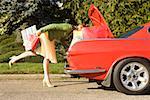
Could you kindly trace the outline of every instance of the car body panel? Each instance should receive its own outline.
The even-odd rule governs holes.
[[[113,69],[118,61],[122,60],[123,59],[135,57],[139,58],[143,58],[149,60],[150,58],[150,22],[143,25],[142,25],[135,29],[130,31],[129,34],[123,36],[119,38],[114,38],[114,37],[110,35],[110,37],[109,38],[102,34],[103,32],[104,31],[100,31],[99,34],[102,37],[98,38],[94,37],[86,39],[79,41],[76,43],[71,47],[70,48],[67,55],[67,60],[69,65],[70,66],[65,69],[73,72],[80,76],[86,77],[90,79],[99,80],[104,80],[102,81],[109,79],[109,83],[110,82]],[[104,34],[113,34],[109,31]],[[101,22],[104,22],[105,26],[107,25],[102,16],[102,18],[104,21]],[[95,25],[95,21],[94,24],[96,27],[97,25],[98,24]],[[95,72],[95,73],[92,72],[96,71]],[[99,69],[99,73],[98,71]],[[90,72],[91,70],[91,74]]]
[[[114,37],[110,29],[101,13],[99,11],[97,7],[95,7],[92,3],[89,9],[88,14],[88,15],[93,25],[94,26],[88,27],[84,27],[83,30],[83,34],[84,32],[83,37],[87,39],[94,38],[99,38],[103,37],[108,38],[112,38]]]
[[[95,79],[102,79],[104,80],[106,75],[113,63],[125,58],[130,57],[141,57],[149,59],[150,57],[150,39],[115,39],[111,39],[105,38],[107,39],[100,39],[84,40],[79,42],[74,45],[68,53],[70,54],[67,57],[69,65],[72,70],[76,70],[93,69],[104,69],[107,71],[101,75],[97,78]]]
[[[150,32],[148,30],[149,27],[150,29],[150,23],[146,24],[149,25],[149,26],[144,26],[143,29],[142,29],[137,32],[135,32],[137,33],[132,35],[128,38],[142,38],[147,39],[145,38],[150,38]]]

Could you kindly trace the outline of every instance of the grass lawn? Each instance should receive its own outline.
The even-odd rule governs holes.
[[[9,68],[8,63],[0,63],[0,74],[38,74],[43,73],[43,70],[42,63],[15,63],[13,66],[12,64],[12,68]],[[59,63],[57,64],[50,64],[49,67],[49,72],[53,74],[60,74],[64,73],[64,69],[63,66],[64,68],[64,63]]]

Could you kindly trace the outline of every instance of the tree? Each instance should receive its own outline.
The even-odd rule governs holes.
[[[124,33],[137,26],[145,23],[150,21],[150,12],[149,14],[150,6],[150,1],[148,0],[68,0],[68,1],[65,6],[67,8],[72,10],[72,16],[74,16],[75,20],[78,24],[83,23],[83,22],[87,24],[91,24],[91,23],[88,17],[88,10],[91,4],[93,3],[100,11],[104,17],[106,21],[111,29],[113,33],[116,37],[123,33]]]
[[[1,9],[0,16],[0,34],[10,34],[18,28],[25,28],[31,25],[36,24],[38,28],[47,24],[50,23],[58,21],[58,22],[62,20],[63,17],[65,17],[64,14],[65,10],[63,11],[60,9],[62,5],[59,0],[2,0],[0,3],[0,11]],[[23,26],[23,27],[20,26],[24,25]],[[26,26],[25,24],[26,22]],[[59,11],[61,12],[58,12]],[[60,18],[62,19],[59,19]]]

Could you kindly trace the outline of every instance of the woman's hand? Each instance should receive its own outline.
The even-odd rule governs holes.
[[[36,35],[39,36],[41,35],[41,30],[37,30],[39,31],[36,31]]]
[[[81,31],[83,27],[83,25],[78,25],[77,28],[78,31]]]

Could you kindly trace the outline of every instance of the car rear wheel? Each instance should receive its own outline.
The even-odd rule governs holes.
[[[150,65],[148,61],[143,59],[137,58],[130,58],[123,60],[118,63],[114,70],[113,77],[113,82],[115,86],[118,91],[123,92],[127,94],[142,94],[148,91],[149,91],[150,83]]]

